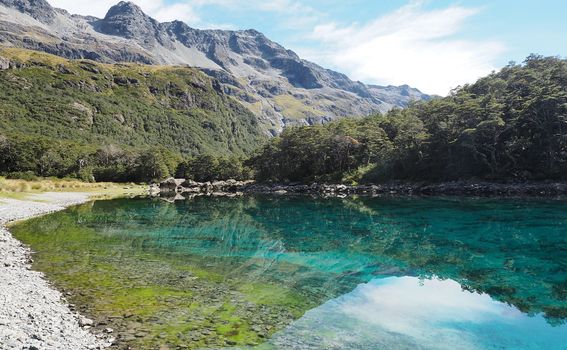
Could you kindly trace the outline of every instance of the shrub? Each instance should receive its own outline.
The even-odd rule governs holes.
[[[24,172],[14,172],[7,174],[6,178],[9,179],[17,179],[29,181],[36,181],[39,179],[38,178],[33,171],[26,171]]]

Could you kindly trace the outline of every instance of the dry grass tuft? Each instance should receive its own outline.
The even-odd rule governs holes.
[[[89,183],[76,180],[52,179],[41,179],[36,181],[32,181],[13,179],[6,179],[0,176],[0,197],[16,197],[28,193],[55,192],[89,192],[114,193],[118,194],[122,192],[127,193],[133,193],[131,192],[141,193],[146,190],[146,186],[142,185],[132,184],[106,183],[102,182],[98,183]]]

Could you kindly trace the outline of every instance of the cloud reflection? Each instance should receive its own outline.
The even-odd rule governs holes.
[[[359,286],[352,292],[330,301],[315,309],[272,338],[271,342],[279,348],[294,349],[476,349],[567,349],[567,327],[551,327],[542,316],[529,317],[512,306],[494,300],[488,295],[464,291],[457,282],[450,280],[423,280],[413,277],[392,277],[376,280]]]

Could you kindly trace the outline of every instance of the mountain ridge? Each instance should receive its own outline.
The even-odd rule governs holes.
[[[104,18],[68,14],[66,10],[52,8],[46,0],[0,0],[0,42],[5,46],[13,46],[46,52],[67,58],[85,58],[106,63],[129,62],[148,64],[185,65],[196,67],[220,81],[225,92],[238,100],[258,117],[262,125],[272,134],[277,134],[287,125],[315,124],[342,117],[366,115],[408,105],[411,101],[431,98],[416,89],[399,87],[395,88],[364,84],[350,80],[346,75],[325,68],[301,58],[294,52],[270,40],[263,34],[253,29],[233,31],[195,29],[180,21],[159,22],[146,14],[134,3],[122,1],[110,8]]]

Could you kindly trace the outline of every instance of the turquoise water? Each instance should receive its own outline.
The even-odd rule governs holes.
[[[120,344],[141,348],[216,348],[229,347],[274,349],[567,349],[567,200],[428,198],[361,198],[261,197],[227,198],[203,197],[172,203],[147,199],[126,199],[95,202],[17,225],[12,231],[36,251],[36,268],[45,272],[57,286],[71,292],[83,312],[117,328]]]

